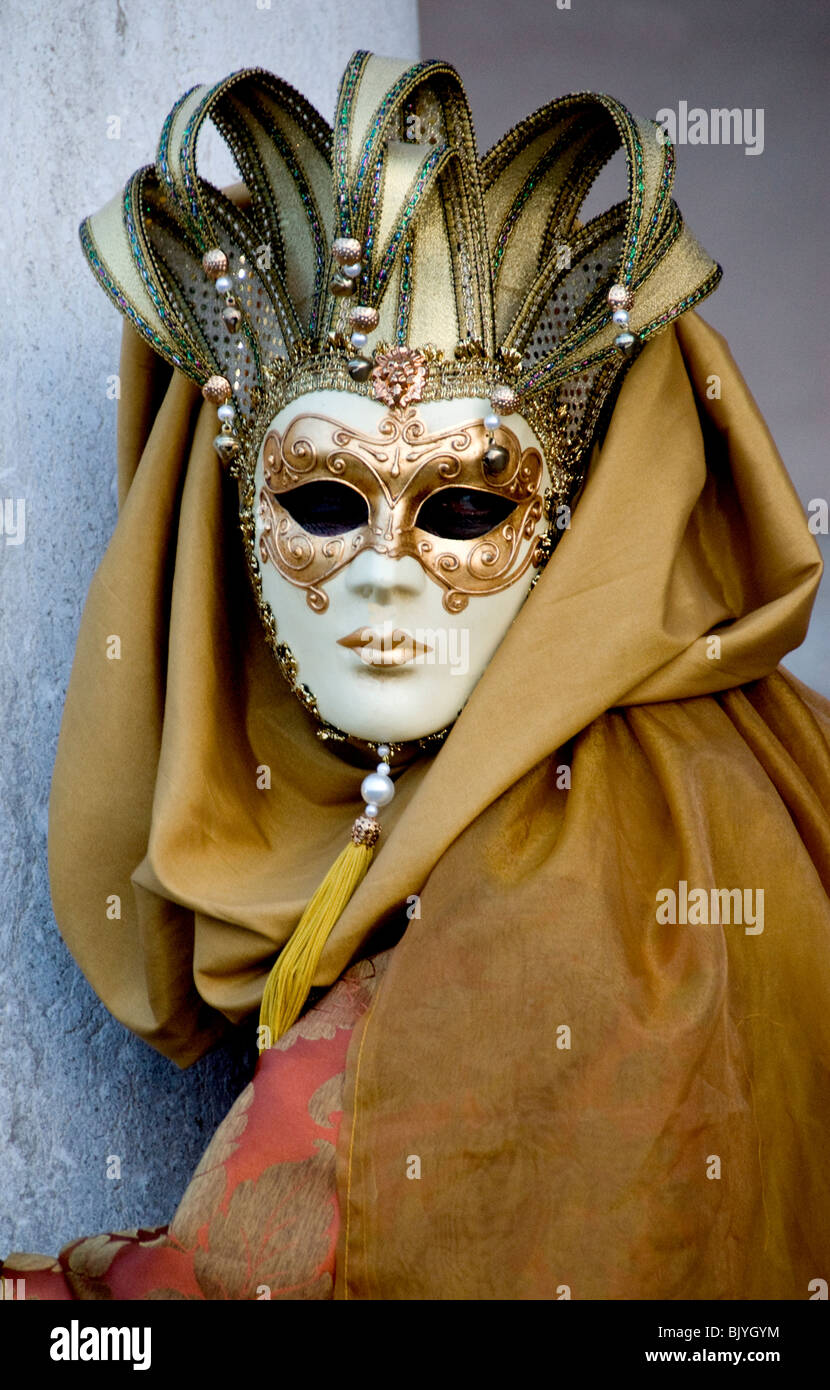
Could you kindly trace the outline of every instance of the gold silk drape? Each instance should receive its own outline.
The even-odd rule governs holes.
[[[822,567],[801,506],[724,340],[692,312],[646,346],[628,375],[569,529],[441,750],[403,767],[374,863],[328,939],[315,984],[331,984],[413,894],[418,905],[350,1050],[337,1172],[342,1221],[335,1296],[421,1298],[600,1298],[806,1298],[809,1280],[827,1276],[830,1206],[826,1169],[830,1040],[830,705],[776,667],[803,638]],[[182,1066],[197,1058],[227,1025],[256,1009],[267,973],[358,814],[360,770],[320,740],[268,653],[247,585],[232,484],[222,479],[211,443],[216,426],[196,387],[164,366],[125,328],[118,444],[123,511],[87,600],[62,728],[51,801],[50,868],[57,921],[78,962],[113,1014]],[[763,931],[734,923],[660,922],[659,894],[737,888],[763,904]]]

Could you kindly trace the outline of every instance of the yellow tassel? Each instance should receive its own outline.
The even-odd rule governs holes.
[[[334,862],[308,904],[295,930],[281,952],[270,973],[264,990],[260,1015],[260,1052],[285,1033],[298,1017],[311,989],[313,978],[325,944],[333,928],[368,869],[374,852],[371,844],[350,842]]]

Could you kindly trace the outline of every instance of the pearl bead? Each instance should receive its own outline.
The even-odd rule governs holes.
[[[629,332],[624,332],[616,337],[615,344],[620,351],[627,354],[632,349],[636,341],[635,336]]]
[[[367,818],[374,819],[378,814],[379,808],[377,804],[370,802],[365,805],[364,814]]]
[[[380,759],[385,760],[389,757],[391,750],[390,745],[382,744],[377,746],[377,752]]]
[[[379,775],[388,776],[390,772],[390,766],[388,762],[382,761],[377,765],[376,772]]]
[[[614,323],[624,328],[628,327],[629,319],[629,312],[625,309],[618,309],[613,313],[612,318]]]
[[[236,414],[234,407],[227,404],[222,404],[217,411],[218,418],[223,421],[233,422]]]
[[[347,278],[354,279],[361,275],[362,265],[359,263],[349,265],[344,265],[342,268],[342,272]]]
[[[498,429],[501,423],[501,420],[498,414],[492,413],[484,417],[484,427],[489,432],[493,432]]]
[[[355,331],[351,335],[350,340],[355,349],[361,349],[365,347],[368,341],[368,336],[364,333]]]
[[[386,805],[393,799],[395,792],[394,785],[389,777],[378,773],[372,773],[366,776],[361,785],[361,795],[366,803],[374,804],[380,807]]]
[[[216,292],[221,294],[229,292],[233,286],[233,281],[228,275],[221,275],[214,281]]]

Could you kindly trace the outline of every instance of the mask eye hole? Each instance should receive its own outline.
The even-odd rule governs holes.
[[[280,506],[310,535],[323,537],[337,535],[362,527],[368,523],[368,506],[361,494],[348,485],[334,481],[322,480],[310,482],[292,490],[277,495]]]
[[[422,530],[445,539],[465,540],[480,537],[497,526],[507,518],[515,508],[515,502],[494,493],[472,488],[452,487],[435,492],[424,500],[417,515],[416,526]]]

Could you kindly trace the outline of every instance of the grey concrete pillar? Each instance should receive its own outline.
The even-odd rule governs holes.
[[[0,681],[4,750],[0,814],[0,1257],[15,1249],[51,1253],[76,1236],[168,1221],[209,1137],[248,1077],[241,1049],[221,1049],[183,1074],[114,1022],[83,979],[63,945],[51,912],[46,869],[47,798],[63,701],[86,590],[115,524],[115,402],[107,396],[107,379],[118,370],[121,321],[85,266],[77,239],[77,223],[115,194],[135,168],[152,161],[162,121],[174,101],[193,83],[219,79],[238,68],[261,65],[293,83],[331,120],[340,73],[354,48],[418,58],[416,0],[363,0],[351,7],[329,0],[179,0],[88,0],[55,6],[46,0],[7,0],[0,33],[6,103],[3,184],[3,426],[0,430],[0,501],[9,499],[7,534],[0,536]],[[222,162],[208,165],[211,178],[232,182],[237,176]],[[107,1178],[108,1156],[121,1158],[121,1178]]]

